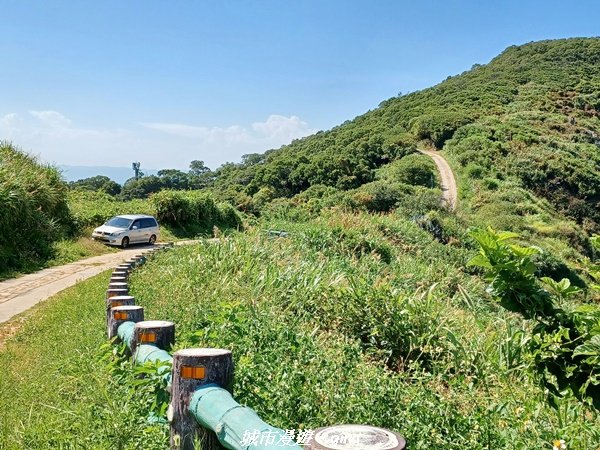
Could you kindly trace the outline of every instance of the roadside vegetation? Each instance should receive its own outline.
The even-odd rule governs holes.
[[[140,449],[164,449],[169,430],[162,424],[154,424],[148,421],[148,412],[153,401],[153,387],[134,383],[137,375],[127,364],[123,366],[119,360],[111,363],[113,347],[106,345],[104,297],[109,275],[103,274],[69,288],[52,299],[37,306],[21,318],[0,326],[0,448],[8,450],[37,449]]]

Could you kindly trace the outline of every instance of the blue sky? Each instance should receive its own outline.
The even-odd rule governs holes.
[[[241,155],[279,147],[292,139],[332,127],[376,107],[383,100],[398,94],[431,86],[478,63],[486,63],[506,47],[535,40],[600,34],[600,8],[595,1],[359,1],[152,1],[0,1],[0,56],[0,136],[54,164],[128,167],[133,160],[140,160],[143,168],[186,168],[192,159],[202,159],[212,169],[227,161],[239,161]]]

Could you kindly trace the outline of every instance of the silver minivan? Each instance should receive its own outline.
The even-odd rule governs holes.
[[[103,225],[95,229],[92,234],[92,239],[101,241],[107,244],[120,246],[125,248],[134,243],[145,243],[154,244],[159,236],[159,227],[155,218],[147,215],[120,215],[112,218]]]

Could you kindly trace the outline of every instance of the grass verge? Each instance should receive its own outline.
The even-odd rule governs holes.
[[[106,347],[103,300],[109,273],[105,273],[68,289],[28,312],[28,317],[13,336],[8,338],[0,353],[0,449],[12,450],[23,449],[160,449],[165,447],[168,431],[164,425],[148,423],[147,399],[143,390],[133,388],[129,382],[132,375],[118,372],[105,356],[112,350]],[[0,326],[0,333],[9,332],[14,321]]]

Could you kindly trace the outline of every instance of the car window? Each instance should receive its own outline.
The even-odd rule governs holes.
[[[138,227],[138,229],[141,228],[140,221],[141,220],[135,220],[133,223],[131,228],[133,229],[133,227]]]
[[[112,218],[105,223],[105,225],[120,228],[129,228],[131,221],[132,220],[121,217],[116,216]]]
[[[154,218],[144,218],[146,219],[142,219],[144,223],[144,227],[151,228],[151,227],[155,227],[157,226],[156,221]]]

